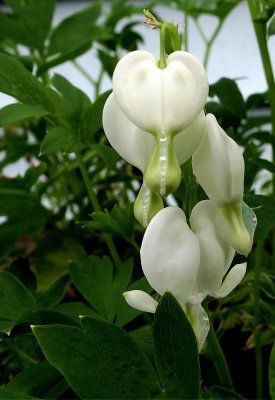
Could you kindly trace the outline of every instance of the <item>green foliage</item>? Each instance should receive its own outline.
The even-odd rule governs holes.
[[[62,325],[38,327],[33,327],[33,331],[46,357],[51,364],[61,371],[80,398],[95,398],[102,399],[110,398],[130,399],[150,398],[159,390],[157,377],[152,366],[133,340],[120,328],[99,320],[81,316],[82,329]]]
[[[17,398],[22,398],[17,396],[25,396],[23,398],[37,398],[46,399],[55,398],[62,395],[64,391],[69,387],[67,383],[61,374],[46,361],[44,361],[26,369],[15,377],[0,393],[0,398],[9,398],[7,397],[1,397],[2,394],[4,396],[10,392],[16,393],[16,399]]]
[[[61,22],[52,32],[49,39],[49,43],[48,52],[49,56],[56,54],[74,50],[80,48],[88,43],[90,44],[94,39],[98,39],[98,35],[102,34],[99,27],[95,25],[95,24],[101,13],[101,2],[98,1],[77,13],[68,17]]]
[[[210,86],[209,92],[209,96],[212,97],[217,96],[221,104],[224,108],[235,116],[240,118],[244,118],[246,114],[246,108],[244,100],[238,87],[235,81],[227,78],[222,78],[217,82]]]
[[[164,398],[171,399],[171,398],[184,399],[199,399],[199,383],[200,377],[198,352],[196,339],[190,323],[184,313],[181,307],[173,296],[168,292],[163,295],[157,309],[153,326],[153,336],[156,365],[160,379],[164,392]]]
[[[273,346],[270,357],[269,368],[269,387],[271,398],[274,398],[275,394],[275,346],[273,343]]]
[[[103,91],[103,81],[112,77],[116,65],[123,53],[137,49],[144,39],[139,28],[142,18],[140,8],[131,0],[112,0],[107,9],[101,1],[96,1],[53,26],[52,20],[56,5],[55,0],[5,0],[0,12],[0,92],[12,97],[11,103],[0,110],[0,261],[0,399],[116,398],[239,399],[254,397],[252,380],[237,382],[241,395],[216,385],[219,380],[213,365],[208,363],[215,353],[210,345],[202,350],[201,378],[196,340],[189,322],[176,300],[168,293],[158,298],[142,274],[138,253],[144,231],[134,219],[133,204],[142,177],[139,171],[125,163],[107,141],[102,128],[102,111],[111,90]],[[231,334],[237,334],[242,347],[238,357],[248,371],[252,369],[251,356],[259,334],[268,355],[275,338],[274,209],[274,162],[265,158],[265,149],[272,146],[269,108],[272,103],[272,91],[255,93],[244,99],[238,87],[238,81],[223,77],[210,86],[210,99],[204,109],[214,114],[223,128],[242,147],[246,166],[244,201],[255,211],[258,221],[253,245],[264,242],[259,283],[260,315],[255,323],[255,278],[253,266],[258,251],[253,250],[249,259],[247,273],[241,285],[225,298],[209,303],[209,313],[226,354],[238,351],[232,347]],[[200,16],[207,15],[216,18],[217,26],[210,37],[204,35],[206,64],[213,43],[226,18],[241,0],[178,0],[174,1],[152,0],[148,6],[171,5],[191,18],[201,33]],[[123,291],[140,290],[152,295],[159,303],[155,316],[129,307],[123,296]],[[206,197],[193,178],[188,183],[183,180],[175,197],[178,204],[190,209],[193,202]],[[52,68],[71,61],[91,86],[92,98]],[[256,20],[263,34],[274,35],[274,0],[256,2],[262,11]],[[98,75],[92,77],[73,61],[91,49],[91,65],[99,65]],[[22,161],[27,165],[27,171],[13,178],[6,177],[9,166]],[[274,344],[269,365],[269,387],[271,398],[275,397],[274,380]],[[242,256],[236,255],[234,264],[244,262]],[[259,182],[259,175],[266,172],[265,178]],[[80,160],[87,175],[80,170]],[[29,325],[34,325],[34,337]],[[203,385],[199,393],[200,378]]]
[[[11,329],[14,325],[19,317],[25,312],[30,310],[34,310],[36,307],[34,299],[30,292],[29,292],[15,276],[3,270],[0,274],[0,299],[1,303],[0,318],[0,331],[5,333],[9,333]]]
[[[47,37],[51,27],[52,18],[55,6],[55,0],[49,0],[46,2],[43,0],[30,0],[25,2],[9,0],[5,0],[5,3],[11,7],[12,12],[0,12],[0,22],[1,28],[0,39],[8,38],[12,40],[16,43],[20,43],[25,45],[32,49],[37,49],[42,52],[45,40]],[[38,17],[39,19],[39,23],[37,23]]]

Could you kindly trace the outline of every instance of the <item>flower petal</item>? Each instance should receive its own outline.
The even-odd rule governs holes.
[[[200,257],[199,242],[196,236],[187,225],[184,213],[180,208],[171,206],[163,209],[150,222],[144,235],[141,247],[141,262],[144,273],[152,288],[162,295],[166,291],[170,291],[177,299],[184,309],[185,307],[185,299],[192,293],[199,265]]]
[[[103,110],[103,127],[108,140],[114,149],[128,162],[139,169],[144,172],[151,158],[155,145],[155,140],[153,136],[136,127],[123,113],[119,107],[113,93],[108,97]]]
[[[200,265],[197,280],[197,287],[199,292],[206,293],[213,296],[220,287],[224,276],[230,266],[234,256],[235,250],[230,245],[227,239],[225,227],[223,222],[220,217],[219,209],[213,202],[209,200],[198,202],[192,211],[190,218],[190,223],[192,231],[196,234],[199,239],[201,257],[200,258]]]
[[[233,267],[229,272],[226,277],[222,285],[216,293],[214,297],[219,298],[225,297],[226,296],[240,283],[244,276],[246,272],[247,263],[241,263],[243,264],[238,264]]]
[[[148,294],[147,293],[140,290],[131,290],[133,291],[124,292],[123,295],[127,303],[132,307],[138,310],[145,312],[155,313],[158,303],[155,299],[154,299]]]
[[[210,199],[220,205],[241,201],[243,197],[244,173],[244,160],[240,149],[236,143],[223,131],[212,114],[206,115],[206,134],[204,135],[200,145],[193,155],[192,159],[193,171],[198,181]]]
[[[203,66],[195,57],[188,53],[183,51],[178,51],[169,55],[167,59],[167,67],[163,69],[158,68],[158,60],[149,52],[139,50],[129,53],[120,60],[115,69],[113,77],[113,90],[120,107],[127,117],[137,126],[141,129],[151,133],[162,132],[168,132],[175,134],[187,127],[200,112],[204,106],[208,93],[208,83],[206,73]]]
[[[177,134],[174,138],[174,146],[175,152],[179,165],[184,164],[194,153],[200,144],[202,139],[205,132],[205,116],[204,111],[201,111],[199,115],[193,120],[189,126]]]

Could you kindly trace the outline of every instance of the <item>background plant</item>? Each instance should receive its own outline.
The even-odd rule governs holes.
[[[142,178],[139,171],[125,163],[108,144],[102,128],[101,116],[103,107],[109,92],[102,93],[101,86],[104,75],[111,76],[121,53],[136,49],[144,38],[135,30],[137,21],[126,22],[120,30],[116,29],[123,18],[141,14],[133,1],[112,0],[108,14],[104,13],[101,2],[94,2],[53,28],[52,18],[56,4],[54,0],[4,0],[7,8],[0,11],[0,91],[14,97],[14,102],[0,110],[0,123],[3,128],[0,141],[3,156],[0,163],[2,168],[24,157],[30,166],[23,177],[9,178],[2,175],[0,181],[0,206],[2,221],[0,228],[0,252],[1,266],[0,281],[1,381],[0,398],[159,398],[160,392],[157,369],[168,398],[199,398],[195,390],[199,366],[195,342],[184,315],[169,295],[163,297],[154,325],[150,316],[131,309],[120,295],[125,290],[138,289],[153,292],[140,271],[139,248],[143,230],[134,218],[132,201],[137,195],[137,184]],[[274,162],[263,158],[264,147],[271,146],[274,154],[275,110],[275,85],[267,44],[267,35],[274,35],[274,1],[255,1],[248,1],[268,85],[268,92],[253,94],[244,100],[236,81],[224,77],[211,86],[206,111],[214,113],[223,128],[243,148],[246,165],[245,200],[258,216],[254,250],[249,257],[248,272],[242,284],[229,296],[219,301],[210,301],[208,305],[212,328],[207,345],[200,355],[201,375],[200,397],[205,398],[275,398],[275,352],[271,349],[275,335],[274,303],[275,299],[274,282],[275,215],[274,200]],[[233,0],[197,1],[179,0],[172,3],[185,14],[183,45],[188,50],[188,19],[193,18],[206,44],[204,60],[207,64],[212,47],[226,17],[239,2]],[[79,68],[76,58],[93,46],[101,66],[97,80],[90,79],[94,86],[95,98],[91,99],[62,76],[51,72],[53,67],[70,60]],[[195,202],[206,197],[190,173],[188,164],[183,167],[182,174],[191,178],[184,180],[175,194],[175,199],[188,215]],[[208,41],[198,21],[202,14],[214,15],[218,20],[217,29]],[[261,195],[256,195],[253,188],[259,172],[264,169],[272,173],[273,178],[262,183]],[[174,369],[175,381],[169,377],[167,365]],[[256,385],[251,377],[251,363],[255,366]],[[146,7],[152,9],[161,2],[152,1]],[[110,373],[114,374],[109,386],[105,384]],[[270,110],[270,114],[259,113],[262,107]],[[30,325],[34,325],[37,339],[33,336]],[[236,256],[234,263],[243,261],[241,256]],[[175,337],[169,338],[169,330],[175,331]],[[100,374],[98,370],[99,361],[104,364]],[[182,355],[180,348],[190,349]],[[193,374],[185,372],[192,366]],[[268,381],[268,363],[271,351]]]

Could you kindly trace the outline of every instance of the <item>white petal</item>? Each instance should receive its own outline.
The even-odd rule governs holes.
[[[218,289],[214,297],[219,298],[225,297],[226,296],[240,283],[244,276],[246,272],[246,269],[247,263],[241,263],[243,264],[238,264],[233,267],[229,272],[226,277],[222,285],[219,290]]]
[[[208,86],[207,77],[203,66],[195,57],[188,53],[183,51],[178,51],[169,55],[167,59],[167,67],[163,69],[158,68],[158,61],[151,53],[139,50],[130,53],[123,57],[116,66],[113,77],[113,90],[117,100],[121,108],[127,117],[137,126],[141,129],[151,133],[162,132],[169,132],[174,134],[182,130],[189,125],[192,121],[200,112],[204,106],[208,93]]]
[[[193,120],[189,126],[175,136],[174,141],[174,147],[176,155],[179,165],[184,164],[194,153],[200,144],[204,135],[206,126],[205,121],[205,116],[204,111],[200,111],[202,112]]]
[[[155,144],[155,139],[152,135],[145,132],[138,128],[123,114],[118,105],[113,94],[111,94],[106,101],[103,111],[103,127],[108,140],[114,149],[128,162],[139,169],[144,172],[149,162],[153,152]]]
[[[206,122],[207,128],[200,145],[193,155],[192,159],[193,171],[198,181],[210,199],[220,205],[241,201],[243,197],[244,167],[244,162],[242,154],[238,146],[221,128],[212,114],[206,115]]]
[[[199,352],[200,352],[202,348],[209,331],[210,327],[208,315],[204,309],[201,304],[188,304],[187,309],[188,315],[194,331],[197,340],[198,348]]]
[[[166,291],[170,291],[177,299],[184,309],[185,307],[185,300],[192,292],[194,286],[199,264],[200,257],[199,242],[196,236],[187,225],[184,213],[180,208],[171,206],[163,209],[152,219],[148,226],[143,239],[141,247],[141,262],[144,274],[152,287],[161,295]]]
[[[190,218],[190,223],[192,231],[196,234],[199,239],[201,257],[199,270],[197,278],[197,285],[200,292],[206,293],[212,295],[220,288],[224,276],[230,266],[234,256],[235,250],[230,245],[227,238],[224,224],[220,217],[218,208],[214,203],[209,200],[198,202],[192,211]]]
[[[132,307],[138,310],[145,312],[155,313],[158,303],[155,299],[154,299],[148,294],[147,293],[140,290],[131,290],[133,291],[124,292],[123,295],[124,296],[127,303]]]

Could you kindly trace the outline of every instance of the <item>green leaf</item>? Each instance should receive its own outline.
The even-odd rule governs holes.
[[[62,276],[55,281],[54,280],[53,284],[48,287],[45,291],[39,292],[35,295],[37,305],[39,308],[48,307],[52,307],[59,303],[63,298],[65,294],[66,290],[69,285],[70,281],[68,274]]]
[[[64,379],[62,375],[46,361],[43,361],[24,370],[13,378],[7,385],[3,390],[3,392],[10,391],[16,392],[22,395],[26,395],[38,397],[45,399],[52,399],[62,395],[64,391],[69,387],[68,383]]]
[[[86,257],[86,252],[82,245],[72,237],[64,237],[64,231],[62,230],[59,232],[54,232],[45,236],[41,242],[37,244],[37,247],[35,251],[32,255],[36,270],[38,289],[37,298],[38,296],[38,301],[49,305],[48,301],[55,299],[55,303],[58,298],[53,295],[56,294],[60,295],[60,291],[66,284],[68,277],[67,277],[69,265],[69,262],[81,263]]]
[[[91,144],[94,135],[102,128],[102,116],[103,108],[107,99],[111,92],[110,91],[106,91],[97,98],[94,103],[87,108],[83,114],[83,118],[81,124],[81,130],[83,138],[87,144]]]
[[[95,25],[96,20],[98,19],[101,13],[101,2],[98,1],[77,13],[73,14],[62,21],[53,31],[50,37],[50,41],[49,45],[48,54],[51,55],[59,53],[62,53],[76,49],[91,42],[100,35],[103,35],[99,27]]]
[[[199,361],[197,343],[192,327],[180,305],[174,297],[167,291],[162,297],[156,311],[153,327],[153,339],[156,365],[160,379],[164,392],[164,398],[171,399],[199,399],[199,388],[200,376]]]
[[[100,156],[107,166],[113,170],[117,170],[117,162],[122,159],[121,158],[115,150],[111,147],[107,145],[103,144],[92,144],[90,147],[96,151],[99,156]]]
[[[117,63],[118,63],[118,59],[117,55],[114,56],[109,54],[107,51],[100,49],[98,51],[98,56],[102,64],[102,65],[109,76],[111,79],[115,68]]]
[[[59,74],[55,74],[51,82],[52,84],[62,96],[62,103],[60,109],[57,111],[63,114],[57,117],[61,118],[66,120],[72,128],[75,133],[75,137],[77,137],[83,114],[86,110],[91,104],[91,102],[88,96],[78,88],[73,85],[65,78]]]
[[[8,218],[4,223],[0,224],[0,251],[1,257],[8,253],[18,238],[23,234],[32,235],[40,230],[43,226],[48,216],[48,212],[40,203],[40,199],[34,192],[30,191],[30,188],[24,180],[25,178],[6,179],[2,177],[2,180],[0,177],[0,215]]]
[[[11,123],[22,120],[23,119],[31,117],[40,117],[48,114],[49,112],[46,110],[36,105],[20,104],[16,103],[18,104],[12,104],[5,107],[0,110],[0,127],[2,127]]]
[[[123,263],[114,271],[113,265],[108,257],[101,258],[91,255],[81,265],[73,264],[70,265],[70,273],[72,281],[80,292],[97,312],[106,319],[111,322],[113,322],[117,309],[117,305],[123,292],[129,283],[133,267],[131,262],[127,261]]]
[[[234,115],[240,118],[244,118],[246,115],[246,105],[241,93],[235,81],[231,79],[227,78],[222,78],[217,82],[210,86],[209,92],[209,96],[212,97],[217,96],[224,107]]]
[[[271,162],[265,159],[257,158],[259,159],[254,159],[253,162],[261,167],[261,169],[264,169],[274,174],[275,172],[275,165]]]
[[[4,388],[0,388],[0,399],[3,400],[24,400],[33,399],[40,400],[36,397],[30,396]]]
[[[69,60],[73,60],[79,56],[86,52],[90,49],[91,45],[92,44],[88,43],[78,48],[59,55],[50,58],[50,60],[40,65],[37,69],[37,73],[36,74],[38,78],[42,75],[47,71],[52,68],[56,66],[64,63]]]
[[[133,203],[127,203],[123,210],[116,205],[115,204],[110,213],[108,210],[102,211],[98,211],[91,213],[94,220],[83,225],[87,229],[103,231],[119,237],[123,239],[132,244],[134,243],[134,228],[135,220],[133,210]]]
[[[53,99],[57,100],[58,94],[52,90],[44,87],[42,83],[36,78],[18,61],[12,57],[4,54],[0,54],[0,91],[13,97],[23,103],[31,105],[37,105],[50,111],[54,110],[53,103]]]
[[[82,317],[81,322],[84,330],[63,325],[34,327],[33,331],[48,361],[61,372],[80,398],[99,399],[146,399],[150,398],[159,391],[158,381],[152,366],[136,344],[122,329],[99,320]]]
[[[98,319],[103,319],[99,314],[92,309],[92,308],[85,304],[80,302],[66,302],[68,303],[63,303],[56,306],[55,310],[69,317],[79,324],[80,322],[79,315],[90,317]]]
[[[269,366],[269,389],[271,397],[273,400],[275,397],[275,342],[274,342],[271,353],[270,357]]]
[[[72,131],[68,129],[58,126],[54,126],[48,130],[46,135],[43,140],[41,144],[40,153],[39,155],[46,155],[54,153],[61,151],[68,153],[80,149],[82,145],[78,143]]]
[[[55,0],[31,0],[26,1],[28,2],[6,0],[5,2],[11,6],[13,10],[13,14],[0,12],[1,37],[11,39],[18,43],[24,44],[32,49],[43,50],[45,40],[51,27],[51,23],[55,5]]]
[[[216,400],[245,400],[245,398],[237,393],[236,393],[232,391],[221,387],[215,386],[211,386],[211,387],[206,389],[201,392],[201,397],[199,397],[203,399]]]
[[[27,311],[35,310],[36,307],[34,299],[30,292],[22,284],[15,276],[3,270],[0,274],[0,319],[3,320],[6,326],[1,332],[8,333],[20,315]]]
[[[269,37],[275,34],[275,12],[269,21],[267,29],[268,38]]]

